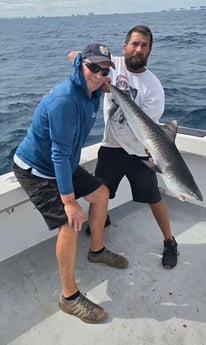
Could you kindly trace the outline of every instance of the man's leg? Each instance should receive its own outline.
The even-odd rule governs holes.
[[[74,273],[75,265],[77,250],[77,244],[78,232],[76,232],[67,224],[60,227],[57,239],[56,248],[56,255],[58,263],[59,269],[60,278],[62,286],[62,292],[65,297],[72,295],[79,290],[75,281]]]
[[[167,208],[165,203],[162,199],[159,191],[157,178],[155,173],[144,164],[143,159],[133,155],[131,155],[128,160],[127,169],[126,175],[130,183],[132,191],[134,201],[139,202],[148,203],[157,222],[161,230],[164,237],[164,248],[162,260],[162,263],[165,268],[173,268],[177,263],[177,244],[174,237],[172,236]]]
[[[62,287],[62,293],[60,296],[59,305],[62,310],[67,313],[75,316],[79,318],[83,321],[87,323],[97,323],[101,322],[105,320],[107,316],[107,312],[103,308],[96,304],[91,301],[82,294],[78,289],[75,278],[75,266],[77,250],[77,243],[78,233],[73,230],[68,224],[66,224],[60,227],[56,245],[56,253],[59,269],[60,278]]]
[[[107,210],[109,193],[108,188],[104,185],[100,187],[92,193],[85,197],[86,200],[90,202],[89,217],[89,223],[91,231],[90,248],[88,254],[88,261],[95,263],[104,263],[112,267],[117,268],[126,268],[128,265],[128,260],[124,257],[120,255],[116,254],[105,248],[103,238],[103,234],[105,221],[107,214]]]
[[[108,188],[104,185],[103,185],[84,199],[90,202],[89,212],[88,216],[89,220],[89,224],[92,236],[91,235],[90,242],[90,249],[96,251],[100,250],[104,245],[103,240],[103,232],[106,218],[107,214],[108,200],[109,196],[109,192]]]
[[[174,237],[175,236],[172,236],[169,219],[167,207],[164,201],[160,200],[159,202],[153,204],[149,204],[149,205],[156,220],[164,237],[164,249],[162,259],[162,263],[163,267],[170,269],[176,266],[177,262],[177,257],[179,254],[177,248],[177,243]]]
[[[123,149],[119,148],[110,148],[101,146],[98,152],[98,157],[96,166],[95,171],[95,177],[101,179],[109,189],[110,193],[110,199],[114,198],[118,187],[120,182],[125,174],[125,170],[126,162],[124,161],[126,153]],[[104,223],[104,228],[111,224],[110,218],[108,213]],[[89,236],[91,232],[90,223],[86,228],[86,232]]]
[[[60,296],[59,305],[62,310],[67,313],[75,316],[79,318],[83,321],[89,323],[97,323],[101,322],[105,320],[107,316],[107,312],[103,308],[96,304],[91,301],[80,292],[77,286],[75,278],[75,267],[77,251],[78,233],[71,227],[67,223],[60,227],[56,245],[56,255],[58,263],[59,269],[60,278],[62,286],[62,292]],[[108,198],[105,196],[106,200]]]
[[[99,189],[95,191],[85,198],[90,204],[88,218],[88,225],[86,229],[86,234],[90,235],[93,228],[93,233],[91,238],[90,249],[94,250],[98,250],[97,246],[103,247],[103,232],[105,227],[106,221],[109,217],[107,214],[108,204],[109,192],[108,188],[104,185],[102,185]],[[96,232],[95,229],[100,229]]]
[[[62,288],[62,292],[60,296],[59,305],[62,310],[67,313],[75,316],[88,323],[98,323],[103,321],[107,316],[107,312],[101,307],[86,298],[78,289],[75,279],[75,274],[74,274],[77,250],[77,242],[78,234],[68,225],[64,207],[59,196],[56,181],[51,179],[47,180],[31,174],[30,172],[20,168],[16,165],[14,165],[14,171],[17,178],[35,206],[40,212],[44,218],[50,230],[57,228],[61,224],[65,225],[60,226],[56,246],[56,255],[58,263],[60,277]],[[42,199],[44,202],[44,207],[42,207]]]
[[[111,222],[109,214],[107,212],[106,222],[105,220],[104,228],[109,227],[107,226],[111,225]],[[90,227],[88,224],[85,230],[87,235],[90,235],[91,233]]]
[[[166,241],[170,239],[172,239],[172,235],[170,225],[169,219],[168,212],[165,202],[162,200],[159,201],[159,202],[152,204],[149,205],[156,220],[163,234],[164,238]]]

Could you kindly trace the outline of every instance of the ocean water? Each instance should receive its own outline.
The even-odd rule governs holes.
[[[67,60],[67,53],[72,50],[80,50],[90,43],[101,42],[109,46],[113,55],[120,55],[126,33],[133,25],[144,24],[150,27],[154,36],[153,49],[148,62],[148,66],[160,79],[165,90],[166,100],[165,111],[161,121],[165,123],[175,118],[180,126],[202,129],[206,129],[206,64],[205,60],[206,50],[206,11],[202,10],[188,11],[105,15],[60,17],[50,18],[26,18],[0,19],[0,175],[10,171],[12,158],[18,144],[25,135],[27,128],[30,124],[33,112],[41,98],[51,87],[64,79],[70,72],[72,67]],[[86,145],[96,143],[101,140],[104,126],[101,106],[95,125],[88,138]]]

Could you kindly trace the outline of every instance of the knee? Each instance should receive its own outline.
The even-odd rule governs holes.
[[[109,190],[106,185],[101,185],[97,190],[89,195],[86,199],[87,200],[91,203],[95,203],[95,204],[99,203],[103,204],[108,202],[109,196]]]
[[[101,185],[101,187],[97,190],[98,192],[98,198],[102,198],[102,200],[108,200],[109,198],[109,193],[110,195],[108,187],[105,185]]]
[[[78,232],[74,231],[73,228],[70,227],[68,223],[65,224],[61,226],[60,226],[58,234],[58,238],[64,239],[66,242],[66,240],[71,241],[76,241],[78,237]]]

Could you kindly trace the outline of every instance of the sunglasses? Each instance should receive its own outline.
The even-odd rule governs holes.
[[[98,64],[90,62],[83,61],[83,62],[92,73],[97,73],[101,71],[102,76],[105,77],[109,75],[110,71],[111,70],[107,68],[103,68],[98,65]]]

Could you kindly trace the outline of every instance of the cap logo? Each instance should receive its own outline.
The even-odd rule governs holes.
[[[99,46],[99,51],[100,49],[101,54],[108,56],[109,56],[109,51],[107,47],[105,46]]]

